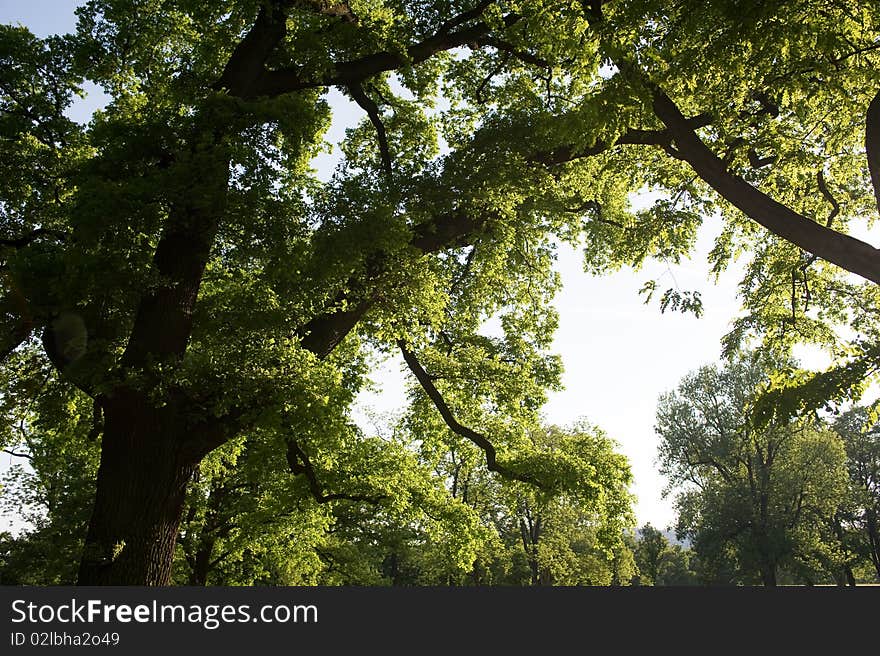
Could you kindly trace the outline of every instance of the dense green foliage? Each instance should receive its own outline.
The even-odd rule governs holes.
[[[501,483],[487,472],[475,447],[438,433],[418,440],[401,426],[390,439],[359,437],[361,456],[370,460],[374,474],[358,486],[363,496],[318,503],[301,478],[292,477],[287,465],[267,441],[241,439],[217,450],[204,460],[188,491],[174,565],[174,583],[190,585],[337,585],[431,585],[628,584],[636,572],[626,537],[632,525],[629,469],[625,459],[614,451],[614,444],[597,429],[581,423],[567,431],[553,426],[533,437],[582,461],[594,484],[589,494],[542,495],[523,483]],[[72,440],[39,426],[29,434],[30,468],[14,468],[4,481],[11,486],[6,501],[16,512],[31,503],[33,528],[0,543],[0,583],[72,584],[88,518],[98,446],[83,433]],[[80,466],[70,467],[74,454],[65,454],[66,460],[48,459],[35,455],[61,445],[56,440],[78,443]],[[319,470],[327,484],[354,487],[350,481],[332,479],[330,471]]]
[[[849,481],[848,495],[835,516],[833,526],[836,535],[843,545],[845,556],[854,563],[870,561],[869,576],[880,582],[880,433],[878,425],[873,421],[873,413],[862,407],[855,407],[841,415],[834,423],[835,430],[842,438],[846,450]]]
[[[870,581],[874,576],[864,571],[874,499],[868,491],[872,485],[864,477],[866,459],[876,467],[876,457],[866,449],[871,433],[864,433],[865,411],[851,411],[832,428],[816,417],[755,423],[753,414],[754,404],[768,384],[771,373],[791,364],[769,360],[758,354],[741,355],[723,368],[707,366],[684,379],[676,390],[661,398],[657,415],[661,468],[669,478],[671,487],[680,489],[676,501],[679,513],[678,532],[690,539],[699,561],[699,575],[708,582],[776,585],[779,579],[811,583],[825,580],[854,582],[854,568]]]
[[[540,413],[548,392],[560,385],[562,363],[550,350],[555,325],[553,252],[560,239],[583,248],[585,269],[597,275],[657,258],[677,263],[688,255],[705,218],[724,224],[711,256],[716,273],[738,257],[749,257],[741,288],[744,311],[724,343],[728,357],[753,339],[774,365],[790,371],[783,355],[798,341],[828,347],[836,366],[820,376],[787,377],[768,371],[770,403],[748,430],[740,419],[752,391],[730,398],[730,428],[739,438],[729,455],[751,462],[769,449],[782,454],[764,492],[780,501],[767,511],[758,553],[736,552],[742,570],[769,570],[796,557],[805,568],[838,555],[817,550],[818,527],[788,520],[786,487],[811,464],[804,486],[828,488],[828,498],[810,497],[810,517],[828,514],[844,488],[843,445],[800,415],[860,394],[877,368],[880,259],[873,248],[845,233],[874,219],[880,188],[879,4],[872,2],[441,0],[219,0],[90,0],[79,7],[77,33],[40,40],[21,27],[0,26],[0,336],[3,447],[26,445],[37,475],[14,483],[22,502],[35,489],[48,514],[37,527],[51,541],[58,504],[71,503],[71,539],[83,540],[80,583],[165,584],[177,580],[312,581],[348,566],[353,580],[396,579],[405,561],[413,582],[460,579],[489,543],[510,562],[520,530],[524,551],[532,582],[611,582],[629,577],[622,540],[628,521],[625,468],[599,433],[583,427],[548,433]],[[400,351],[419,385],[394,440],[364,435],[351,423],[351,403],[366,384],[374,354]],[[342,162],[327,183],[310,168],[332,118],[324,93],[331,86],[348,95],[365,114],[341,142]],[[692,525],[716,527],[732,499],[715,474],[699,473],[713,494],[686,507]],[[85,126],[64,116],[85,80],[100,85],[111,99]],[[484,485],[489,507],[469,505],[447,481],[452,457]],[[661,309],[701,312],[697,291],[670,289],[660,296]],[[67,456],[82,463],[62,495],[49,483]],[[646,189],[659,192],[650,208],[633,210],[630,196]],[[666,469],[684,479],[683,462],[670,445]],[[686,435],[690,427],[670,418],[663,436]],[[57,580],[70,580],[69,559],[50,568]],[[377,542],[357,534],[374,529],[384,536]]]
[[[638,571],[635,581],[639,584],[660,586],[673,585],[697,585],[699,581],[694,569],[695,555],[690,549],[676,543],[671,543],[663,533],[649,523],[639,529],[634,548],[634,556]]]

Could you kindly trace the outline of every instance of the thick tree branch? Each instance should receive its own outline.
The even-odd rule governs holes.
[[[630,129],[625,132],[613,142],[609,143],[603,140],[597,140],[593,145],[586,148],[572,145],[564,145],[548,151],[540,151],[532,154],[528,157],[529,161],[548,166],[558,165],[579,159],[598,155],[618,145],[646,145],[662,147],[668,151],[672,147],[673,137],[669,129],[661,130]],[[687,126],[694,129],[712,124],[712,116],[706,112],[692,117],[684,119]]]
[[[191,180],[191,188],[174,201],[153,258],[153,267],[162,283],[144,291],[139,302],[133,327],[122,360],[123,366],[143,366],[146,362],[183,357],[192,329],[192,315],[206,264],[226,204],[230,157],[225,145],[225,137],[209,106],[203,109],[205,121],[196,120],[196,128],[189,144],[191,159],[200,169],[200,176]],[[264,72],[266,62],[286,33],[286,13],[296,0],[267,0],[262,5],[254,25],[234,50],[215,88],[225,88],[232,96],[248,97]]]
[[[317,503],[322,504],[337,500],[344,500],[377,504],[388,497],[384,495],[373,496],[341,494],[343,493],[324,494],[323,489],[317,478],[316,472],[307,454],[294,439],[288,439],[287,444],[287,461],[291,472],[296,476],[305,475],[311,494]]]
[[[297,90],[335,85],[348,88],[356,102],[366,111],[377,132],[384,167],[389,178],[391,174],[391,162],[386,133],[376,106],[363,90],[360,82],[375,74],[422,62],[437,53],[475,42],[490,31],[489,26],[481,22],[456,31],[451,30],[478,17],[492,2],[481,2],[475,7],[443,23],[435,34],[409,47],[405,57],[396,53],[380,52],[336,65],[335,71],[323,80],[302,80],[297,69],[266,70],[265,61],[284,36],[284,9],[292,5],[295,0],[286,0],[263,6],[252,29],[235,50],[215,88],[226,88],[230,94],[245,98],[260,96],[273,96]],[[303,338],[303,347],[324,358],[342,341],[375,301],[375,297],[367,297],[349,304],[348,309],[328,312],[313,319],[297,331]],[[449,247],[466,245],[466,237],[477,229],[479,223],[462,213],[454,212],[440,217],[437,221],[415,228],[412,245],[426,253]],[[505,25],[510,26],[519,20],[519,16],[511,14],[504,18]],[[309,5],[323,5],[328,3],[308,2]],[[344,295],[339,304],[351,299]]]
[[[459,423],[441,394],[434,384],[432,378],[421,365],[415,355],[408,349],[403,341],[398,341],[398,346],[407,365],[418,381],[426,394],[435,406],[446,424],[453,432],[470,441],[483,450],[486,458],[487,469],[511,480],[516,480],[541,487],[541,483],[536,479],[526,474],[516,472],[498,463],[496,450],[492,443],[482,434]]]
[[[674,141],[677,150],[700,177],[725,199],[768,230],[802,249],[880,285],[880,251],[869,244],[821,225],[781,204],[725,168],[723,161],[705,145],[676,105],[660,88],[649,81],[644,80],[653,95],[653,110],[666,126]]]
[[[476,42],[491,30],[489,26],[481,22],[454,32],[439,32],[419,42],[408,47],[405,55],[386,51],[375,53],[356,59],[336,64],[334,71],[322,79],[304,79],[299,68],[287,68],[268,71],[260,64],[259,78],[252,84],[238,92],[228,85],[220,85],[230,89],[230,94],[245,98],[250,98],[263,96],[272,97],[299,90],[332,86],[348,87],[361,82],[377,74],[419,64],[438,53]],[[504,18],[505,26],[511,26],[521,18],[517,15],[511,14]]]
[[[319,315],[300,328],[297,332],[302,338],[302,346],[322,358],[326,357],[345,337],[375,302],[376,296],[362,298],[351,304],[349,295],[344,294],[336,298],[334,305],[347,305],[349,309],[332,311]],[[440,215],[436,220],[417,225],[413,230],[412,246],[426,254],[446,249],[472,245],[474,235],[484,228],[490,216],[476,216],[460,209]],[[633,129],[626,132],[611,144],[600,140],[588,148],[572,146],[562,146],[552,150],[534,153],[528,157],[529,161],[546,166],[555,166],[578,159],[598,155],[617,145],[649,145],[669,148],[672,142],[672,136],[669,130],[655,130]],[[712,116],[705,113],[686,119],[688,126],[699,127],[711,124]],[[377,275],[384,270],[380,264],[376,269]]]
[[[880,251],[869,244],[821,225],[781,204],[726,169],[724,162],[705,145],[678,107],[663,90],[629,62],[617,61],[618,68],[635,75],[652,93],[654,112],[666,126],[675,146],[674,155],[688,162],[697,174],[720,195],[752,219],[773,233],[808,252],[880,285]],[[880,211],[880,102],[879,92],[869,107],[866,125],[866,149]],[[588,20],[595,26],[603,21],[601,6],[603,2],[582,0]]]
[[[377,293],[370,293],[358,299],[352,299],[349,292],[339,293],[333,306],[345,306],[346,309],[329,311],[315,317],[296,331],[301,338],[301,346],[323,359],[329,355],[348,334],[378,299]],[[424,254],[432,253],[448,248],[463,247],[471,244],[474,236],[485,224],[489,217],[475,217],[468,213],[459,210],[440,215],[436,220],[415,226],[410,244]],[[372,279],[378,277],[386,270],[383,261],[378,261],[371,268]],[[348,287],[363,286],[363,281],[351,280]]]
[[[412,246],[425,254],[437,252],[449,248],[465,247],[472,244],[473,236],[484,228],[490,218],[488,215],[476,216],[472,213],[461,210],[455,210],[438,216],[435,220],[418,225],[413,228],[413,236],[410,242]]]
[[[760,157],[754,148],[749,148],[747,155],[750,166],[755,169],[759,169],[774,163],[777,158],[775,155],[769,155],[764,157]]]
[[[392,183],[393,179],[392,163],[388,144],[386,131],[377,104],[368,96],[359,82],[349,85],[348,89],[351,96],[355,101],[367,114],[376,131],[383,168],[389,185]]]
[[[145,290],[138,305],[133,326],[122,361],[124,366],[141,366],[150,359],[181,358],[186,349],[192,329],[193,313],[205,268],[215,236],[226,206],[230,156],[223,146],[223,136],[208,128],[195,139],[202,142],[191,145],[193,159],[201,164],[201,175],[191,181],[190,193],[174,201],[153,258],[153,269],[162,282]]]
[[[317,316],[296,331],[301,336],[301,346],[322,359],[327,357],[342,341],[362,318],[373,304],[374,300],[370,298],[363,300],[351,309],[330,311]]]
[[[62,242],[66,241],[67,235],[62,231],[44,228],[38,228],[27,234],[13,238],[0,238],[0,247],[9,247],[17,249],[23,248],[33,243],[42,237],[51,237]]]
[[[867,158],[867,162],[878,210],[880,213],[880,91],[878,91],[869,105],[866,118],[865,150]]]
[[[220,78],[214,85],[215,89],[227,89],[230,95],[241,97],[248,97],[253,94],[254,86],[262,77],[265,71],[265,62],[284,37],[286,30],[286,8],[293,4],[293,0],[283,0],[264,3],[252,28],[234,50]]]

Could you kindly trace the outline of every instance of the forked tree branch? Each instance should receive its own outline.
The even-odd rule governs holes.
[[[346,292],[339,292],[333,304],[347,309],[329,310],[313,318],[295,331],[301,337],[301,346],[321,358],[327,357],[363,317],[379,298],[375,290],[357,298]],[[474,242],[474,237],[488,220],[487,216],[475,217],[469,213],[460,210],[442,214],[434,220],[415,227],[410,245],[425,254],[436,252],[444,249],[467,246]],[[372,279],[376,278],[386,272],[385,264],[381,260],[372,267]],[[364,280],[350,280],[347,288],[364,287]]]
[[[261,97],[273,97],[294,91],[332,86],[349,87],[380,73],[418,64],[441,52],[447,51],[476,42],[492,30],[486,23],[480,22],[453,32],[441,30],[407,48],[405,54],[387,51],[376,52],[356,59],[336,63],[330,73],[320,78],[303,77],[302,71],[297,66],[270,70],[264,66],[268,56],[283,37],[283,29],[271,26],[258,18],[257,24],[236,50],[230,63],[241,61],[232,68],[228,67],[216,85],[217,89],[226,88],[230,94],[246,99]],[[272,40],[272,48],[245,48],[245,43],[251,38],[251,34],[264,33]],[[509,14],[502,19],[506,28],[520,21],[520,15]],[[245,76],[236,75],[238,70],[245,71]],[[241,57],[236,58],[241,48]]]

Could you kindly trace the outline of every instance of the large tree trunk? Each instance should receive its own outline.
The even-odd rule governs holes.
[[[173,554],[184,501],[186,486],[201,458],[209,449],[192,448],[190,430],[183,418],[193,419],[193,413],[181,412],[184,402],[166,391],[159,406],[150,400],[149,382],[142,382],[140,390],[121,386],[101,400],[105,408],[105,422],[95,502],[77,580],[80,585],[166,585],[170,582]],[[225,210],[230,156],[219,130],[212,127],[217,121],[208,107],[204,124],[195,128],[185,159],[190,162],[193,171],[183,190],[172,194],[173,201],[153,258],[153,269],[162,283],[150,286],[140,298],[127,346],[120,362],[124,370],[145,370],[147,378],[158,375],[151,369],[153,362],[176,363],[183,358],[192,330],[194,308],[210,251]]]
[[[105,425],[95,504],[87,535],[78,577],[78,585],[169,585],[173,555],[187,485],[197,465],[198,456],[183,454],[180,445],[184,443],[185,427],[167,407],[160,410],[150,406],[144,395],[128,392],[106,403]]]

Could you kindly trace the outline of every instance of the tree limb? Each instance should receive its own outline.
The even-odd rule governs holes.
[[[382,121],[379,109],[375,102],[366,94],[360,82],[355,82],[347,87],[351,96],[355,101],[367,114],[376,131],[383,168],[389,185],[392,184],[393,174],[391,158],[387,138],[386,130]]]
[[[831,193],[828,187],[822,170],[820,169],[817,173],[817,182],[819,189],[823,196],[829,203],[833,207],[826,219],[825,226],[829,228],[832,226],[834,220],[840,212],[840,204]]]
[[[475,42],[476,45],[481,46],[487,45],[512,56],[524,63],[530,64],[542,68],[551,68],[550,62],[531,53],[518,49],[513,45],[503,40],[496,38],[487,36],[482,38]]]
[[[5,448],[1,451],[11,456],[31,460],[33,460],[33,458],[30,454],[17,452],[11,449]]]
[[[750,166],[755,169],[759,169],[769,165],[775,162],[777,158],[776,155],[769,155],[764,157],[760,157],[754,148],[749,148],[747,152],[748,159]]]
[[[495,0],[481,0],[473,9],[463,12],[455,17],[444,22],[437,30],[437,34],[446,34],[454,28],[459,26],[468,21],[475,19],[480,16],[487,7],[494,4]]]
[[[673,136],[670,130],[650,130],[634,128],[626,131],[612,143],[602,140],[598,140],[591,146],[585,148],[573,145],[563,145],[552,150],[536,152],[528,156],[527,160],[547,166],[557,165],[573,161],[577,159],[598,155],[618,145],[648,145],[661,147],[668,150],[672,147]],[[685,123],[693,129],[704,127],[712,123],[712,116],[706,112],[695,116],[684,119]]]
[[[291,472],[296,476],[304,474],[308,483],[309,490],[316,502],[321,504],[336,500],[345,500],[375,504],[380,503],[387,495],[372,496],[341,494],[342,493],[324,494],[323,489],[317,478],[313,465],[305,452],[294,439],[287,439],[287,461]]]
[[[234,50],[227,63],[221,76],[213,86],[215,90],[226,89],[231,96],[248,97],[253,93],[254,86],[262,77],[265,71],[265,64],[271,54],[286,34],[286,20],[285,9],[293,4],[292,0],[284,0],[263,3],[254,25]]]
[[[354,327],[378,299],[378,294],[374,292],[358,298],[349,292],[340,292],[332,305],[336,306],[344,306],[348,309],[331,310],[318,315],[297,329],[296,333],[301,337],[301,346],[321,358],[327,357]],[[410,245],[425,254],[436,252],[443,249],[470,245],[473,240],[472,236],[480,230],[488,220],[489,216],[475,217],[461,209],[440,215],[434,220],[414,227]],[[372,278],[376,278],[386,271],[384,262],[380,261],[371,267]],[[349,289],[356,286],[357,281],[351,280],[347,286]],[[363,287],[363,280],[357,286]]]
[[[498,75],[510,59],[511,55],[510,53],[504,53],[504,55],[496,65],[484,78],[475,91],[475,97],[478,103],[484,104],[483,91],[489,85],[496,75]]]
[[[327,357],[342,341],[372,306],[374,301],[371,297],[363,300],[352,308],[344,310],[332,310],[316,316],[296,331],[301,337],[301,346],[322,359]],[[338,298],[340,302],[345,300],[345,294],[341,294]]]
[[[375,302],[378,298],[376,294],[354,299],[350,293],[340,293],[332,305],[347,306],[345,310],[332,310],[316,316],[296,331],[302,340],[301,345],[321,358],[326,357],[347,335]],[[448,248],[465,247],[473,244],[473,236],[483,229],[492,216],[487,215],[477,216],[463,210],[457,209],[440,215],[436,219],[414,226],[410,245],[425,254],[433,253]],[[586,157],[597,155],[617,145],[650,145],[666,147],[673,141],[669,130],[655,130],[633,129],[626,132],[611,144],[600,140],[588,148],[579,148],[575,146],[562,146],[553,150],[533,153],[527,160],[546,166],[554,166]],[[700,127],[711,124],[712,116],[705,113],[686,119],[689,125]],[[385,267],[380,263],[373,267],[373,278],[382,275]],[[356,281],[350,281],[349,288],[353,287]]]
[[[880,251],[867,243],[821,225],[781,204],[726,169],[722,160],[707,147],[678,107],[661,88],[628,61],[617,61],[618,68],[635,75],[652,94],[654,112],[666,126],[675,144],[675,153],[690,164],[696,173],[720,195],[750,218],[781,238],[811,253],[880,285]],[[878,204],[880,211],[880,91],[869,106],[866,124],[866,149]],[[592,24],[602,23],[601,2],[581,1]]]
[[[721,159],[710,150],[695,132],[676,104],[657,86],[642,76],[653,97],[653,110],[666,126],[674,141],[678,151],[700,177],[725,199],[772,233],[817,256],[880,285],[880,251],[869,244],[821,225],[781,204],[725,168]]]
[[[449,429],[475,444],[485,453],[487,469],[497,473],[506,478],[523,482],[542,487],[541,483],[536,479],[528,475],[516,472],[498,463],[496,450],[492,443],[483,435],[459,423],[439,391],[434,384],[431,377],[421,365],[415,355],[408,349],[403,341],[398,341],[398,346],[407,365],[418,381],[426,394],[435,406]]]
[[[263,96],[272,97],[299,90],[332,86],[349,87],[377,74],[424,62],[433,55],[475,42],[492,29],[486,24],[482,22],[454,32],[438,32],[408,47],[405,55],[387,51],[377,52],[353,60],[337,63],[331,73],[320,79],[304,79],[299,68],[287,68],[267,70],[261,62],[256,70],[257,79],[245,88],[237,89],[221,84],[230,90],[230,94],[246,99]],[[521,18],[517,15],[509,14],[504,19],[505,26],[511,26]]]
[[[878,210],[880,213],[880,91],[878,91],[869,105],[866,117],[865,149],[867,158],[867,162]]]
[[[44,228],[38,228],[27,234],[13,238],[0,238],[0,246],[11,247],[17,249],[25,247],[31,244],[41,237],[45,236],[49,236],[63,242],[67,236],[63,231]]]

